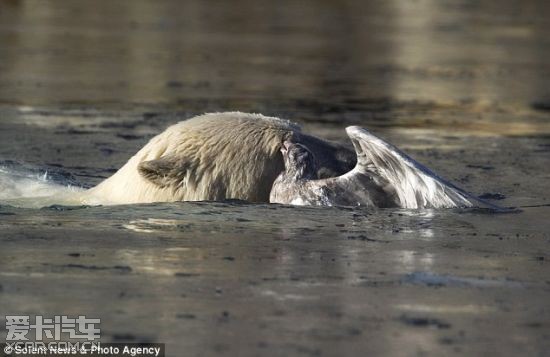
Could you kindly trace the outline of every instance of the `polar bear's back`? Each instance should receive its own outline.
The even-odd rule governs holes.
[[[154,137],[115,174],[88,192],[87,197],[83,200],[89,203],[131,203],[164,201],[241,199],[253,202],[267,202],[272,183],[283,168],[282,158],[279,151],[282,142],[300,130],[298,126],[290,121],[261,115],[236,112],[212,113],[194,117],[171,126],[162,133]]]

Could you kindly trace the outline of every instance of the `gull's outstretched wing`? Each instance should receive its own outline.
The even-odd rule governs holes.
[[[397,148],[374,135],[366,129],[356,126],[346,127],[346,132],[351,139],[357,154],[357,164],[353,171],[378,175],[388,182],[393,187],[400,201],[400,206],[404,208],[444,208],[480,206],[497,208],[473,196],[438,176],[433,172],[408,156]]]

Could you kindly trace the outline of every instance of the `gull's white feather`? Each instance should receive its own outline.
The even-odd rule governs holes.
[[[366,129],[355,126],[345,128],[347,133],[351,139],[357,153],[357,164],[352,172],[372,173],[385,179],[392,185],[399,199],[401,208],[438,208],[469,207],[473,206],[472,200],[479,201],[478,199],[443,179],[430,170],[414,160],[397,148],[374,135]]]

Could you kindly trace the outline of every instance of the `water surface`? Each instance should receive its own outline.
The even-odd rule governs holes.
[[[101,318],[102,341],[166,342],[170,355],[285,355],[544,355],[550,346],[549,192],[550,130],[549,3],[542,1],[411,1],[278,1],[98,1],[90,2],[1,0],[0,11],[0,315],[84,315]],[[366,126],[453,182],[500,205],[522,207],[519,214],[496,214],[481,210],[368,210],[333,208],[302,208],[234,202],[172,203],[103,207],[14,208],[6,198],[51,190],[51,183],[89,188],[109,176],[153,136],[173,123],[207,111],[248,111],[294,119],[307,132],[346,143],[345,125]]]

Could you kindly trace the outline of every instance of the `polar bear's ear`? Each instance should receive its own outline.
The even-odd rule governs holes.
[[[168,157],[163,157],[153,160],[141,162],[138,166],[138,171],[143,178],[161,187],[167,187],[176,184],[182,180],[186,173],[188,166],[185,162],[172,157],[166,156]]]

